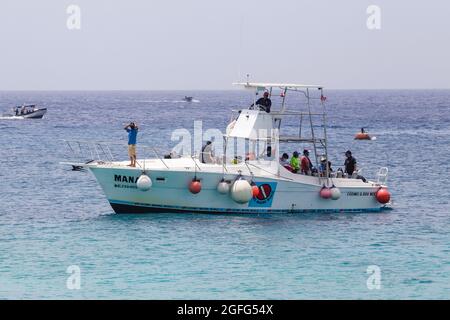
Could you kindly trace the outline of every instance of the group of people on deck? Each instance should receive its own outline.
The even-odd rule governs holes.
[[[331,166],[331,162],[324,157],[321,157],[320,161],[319,168],[315,168],[312,163],[309,156],[309,151],[305,148],[301,157],[297,151],[293,152],[291,159],[289,161],[289,155],[284,152],[280,159],[280,164],[288,170],[294,173],[297,173],[305,175],[318,175],[323,176],[330,175],[333,171]],[[349,176],[347,177],[352,177],[354,172],[356,172],[356,159],[352,155],[351,151],[349,150],[345,153],[346,159],[344,163],[344,172]]]
[[[287,169],[294,173],[299,173],[307,175],[312,175],[314,168],[311,161],[309,157],[309,151],[305,149],[302,156],[299,159],[299,153],[295,150],[289,162],[289,155],[286,153],[283,154],[279,162]]]
[[[35,108],[33,107],[28,108],[24,105],[21,107],[16,107],[14,110],[15,116],[25,115],[31,113],[35,111]]]

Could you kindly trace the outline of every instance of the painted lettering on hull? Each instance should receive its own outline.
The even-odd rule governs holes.
[[[347,196],[375,196],[375,192],[347,192]]]
[[[137,188],[136,183],[139,177],[130,176],[120,175],[114,175],[114,182],[115,182],[114,186],[115,188],[130,189],[135,189]]]

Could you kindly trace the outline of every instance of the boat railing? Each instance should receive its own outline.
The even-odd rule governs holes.
[[[95,161],[100,161],[104,163],[110,163],[116,161],[115,154],[124,154],[123,149],[127,146],[125,143],[113,142],[97,141],[75,140],[68,140],[64,139],[64,141],[75,158],[74,160],[84,163]],[[159,161],[168,169],[170,168],[161,156],[161,152],[156,147],[139,144],[139,149],[143,156],[143,160],[137,160],[137,165],[145,170],[146,164],[146,159],[150,154],[154,154]]]
[[[377,177],[377,184],[381,185],[385,185],[387,184],[388,172],[388,168],[386,167],[381,167],[378,172]]]
[[[264,172],[277,178],[282,178],[288,180],[293,181],[293,179],[286,176],[280,174],[280,170],[277,170],[277,173],[267,170],[260,166],[255,164],[256,163],[250,163],[246,162],[247,167],[251,176],[253,176],[253,171],[248,167],[251,166],[259,170]]]
[[[278,110],[274,110],[269,113],[270,115],[275,116],[319,116],[321,117],[325,114],[322,112],[311,112],[311,113],[303,111],[292,111],[288,110],[284,111]],[[239,108],[234,108],[230,110],[235,113],[239,113],[240,111],[248,109],[250,110],[254,110],[254,108],[250,106],[251,107],[247,106]]]
[[[76,140],[68,140],[64,139],[64,141],[68,147],[77,161],[84,162],[99,161],[112,162],[114,161],[114,157],[109,144],[103,142],[99,142]]]
[[[196,153],[194,155],[190,155],[192,156],[190,157],[194,163],[194,164],[196,168],[196,170],[201,171],[201,169],[197,162],[198,159],[200,162],[199,157]]]
[[[157,150],[158,149],[152,146],[143,145],[139,144],[139,148],[143,150],[144,150],[144,159],[142,160],[143,164],[143,168],[145,171],[146,165],[146,160],[148,157],[148,153],[146,152],[150,151],[150,153],[154,154],[158,160],[159,161],[168,169],[170,169],[170,168],[166,162],[164,161],[164,157],[161,157],[161,152]],[[139,166],[142,166],[139,161],[138,159],[136,162]]]

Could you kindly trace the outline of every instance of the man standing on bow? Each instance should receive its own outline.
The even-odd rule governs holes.
[[[136,144],[137,140],[138,126],[133,122],[132,122],[123,128],[128,132],[128,152],[130,159],[131,162],[129,166],[134,167],[136,166]]]

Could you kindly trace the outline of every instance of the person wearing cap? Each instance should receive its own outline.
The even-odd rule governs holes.
[[[297,173],[300,169],[299,156],[299,154],[296,150],[293,154],[292,158],[291,156],[290,164],[293,173]]]
[[[345,153],[346,159],[344,165],[345,169],[345,173],[349,174],[348,175],[348,177],[351,177],[355,171],[356,169],[356,159],[352,156],[352,152],[349,150],[348,149]]]
[[[301,173],[307,175],[312,175],[313,167],[312,163],[309,157],[309,152],[306,148],[303,152],[303,156],[301,158]]]
[[[327,174],[327,169],[329,175],[333,171],[331,167],[331,162],[327,160],[325,156],[324,156],[321,157],[320,165],[319,169],[321,176],[325,177]]]
[[[271,100],[269,97],[269,92],[265,91],[262,97],[257,100],[255,104],[258,106],[259,106],[260,110],[265,111],[268,113],[270,113],[271,105]]]

